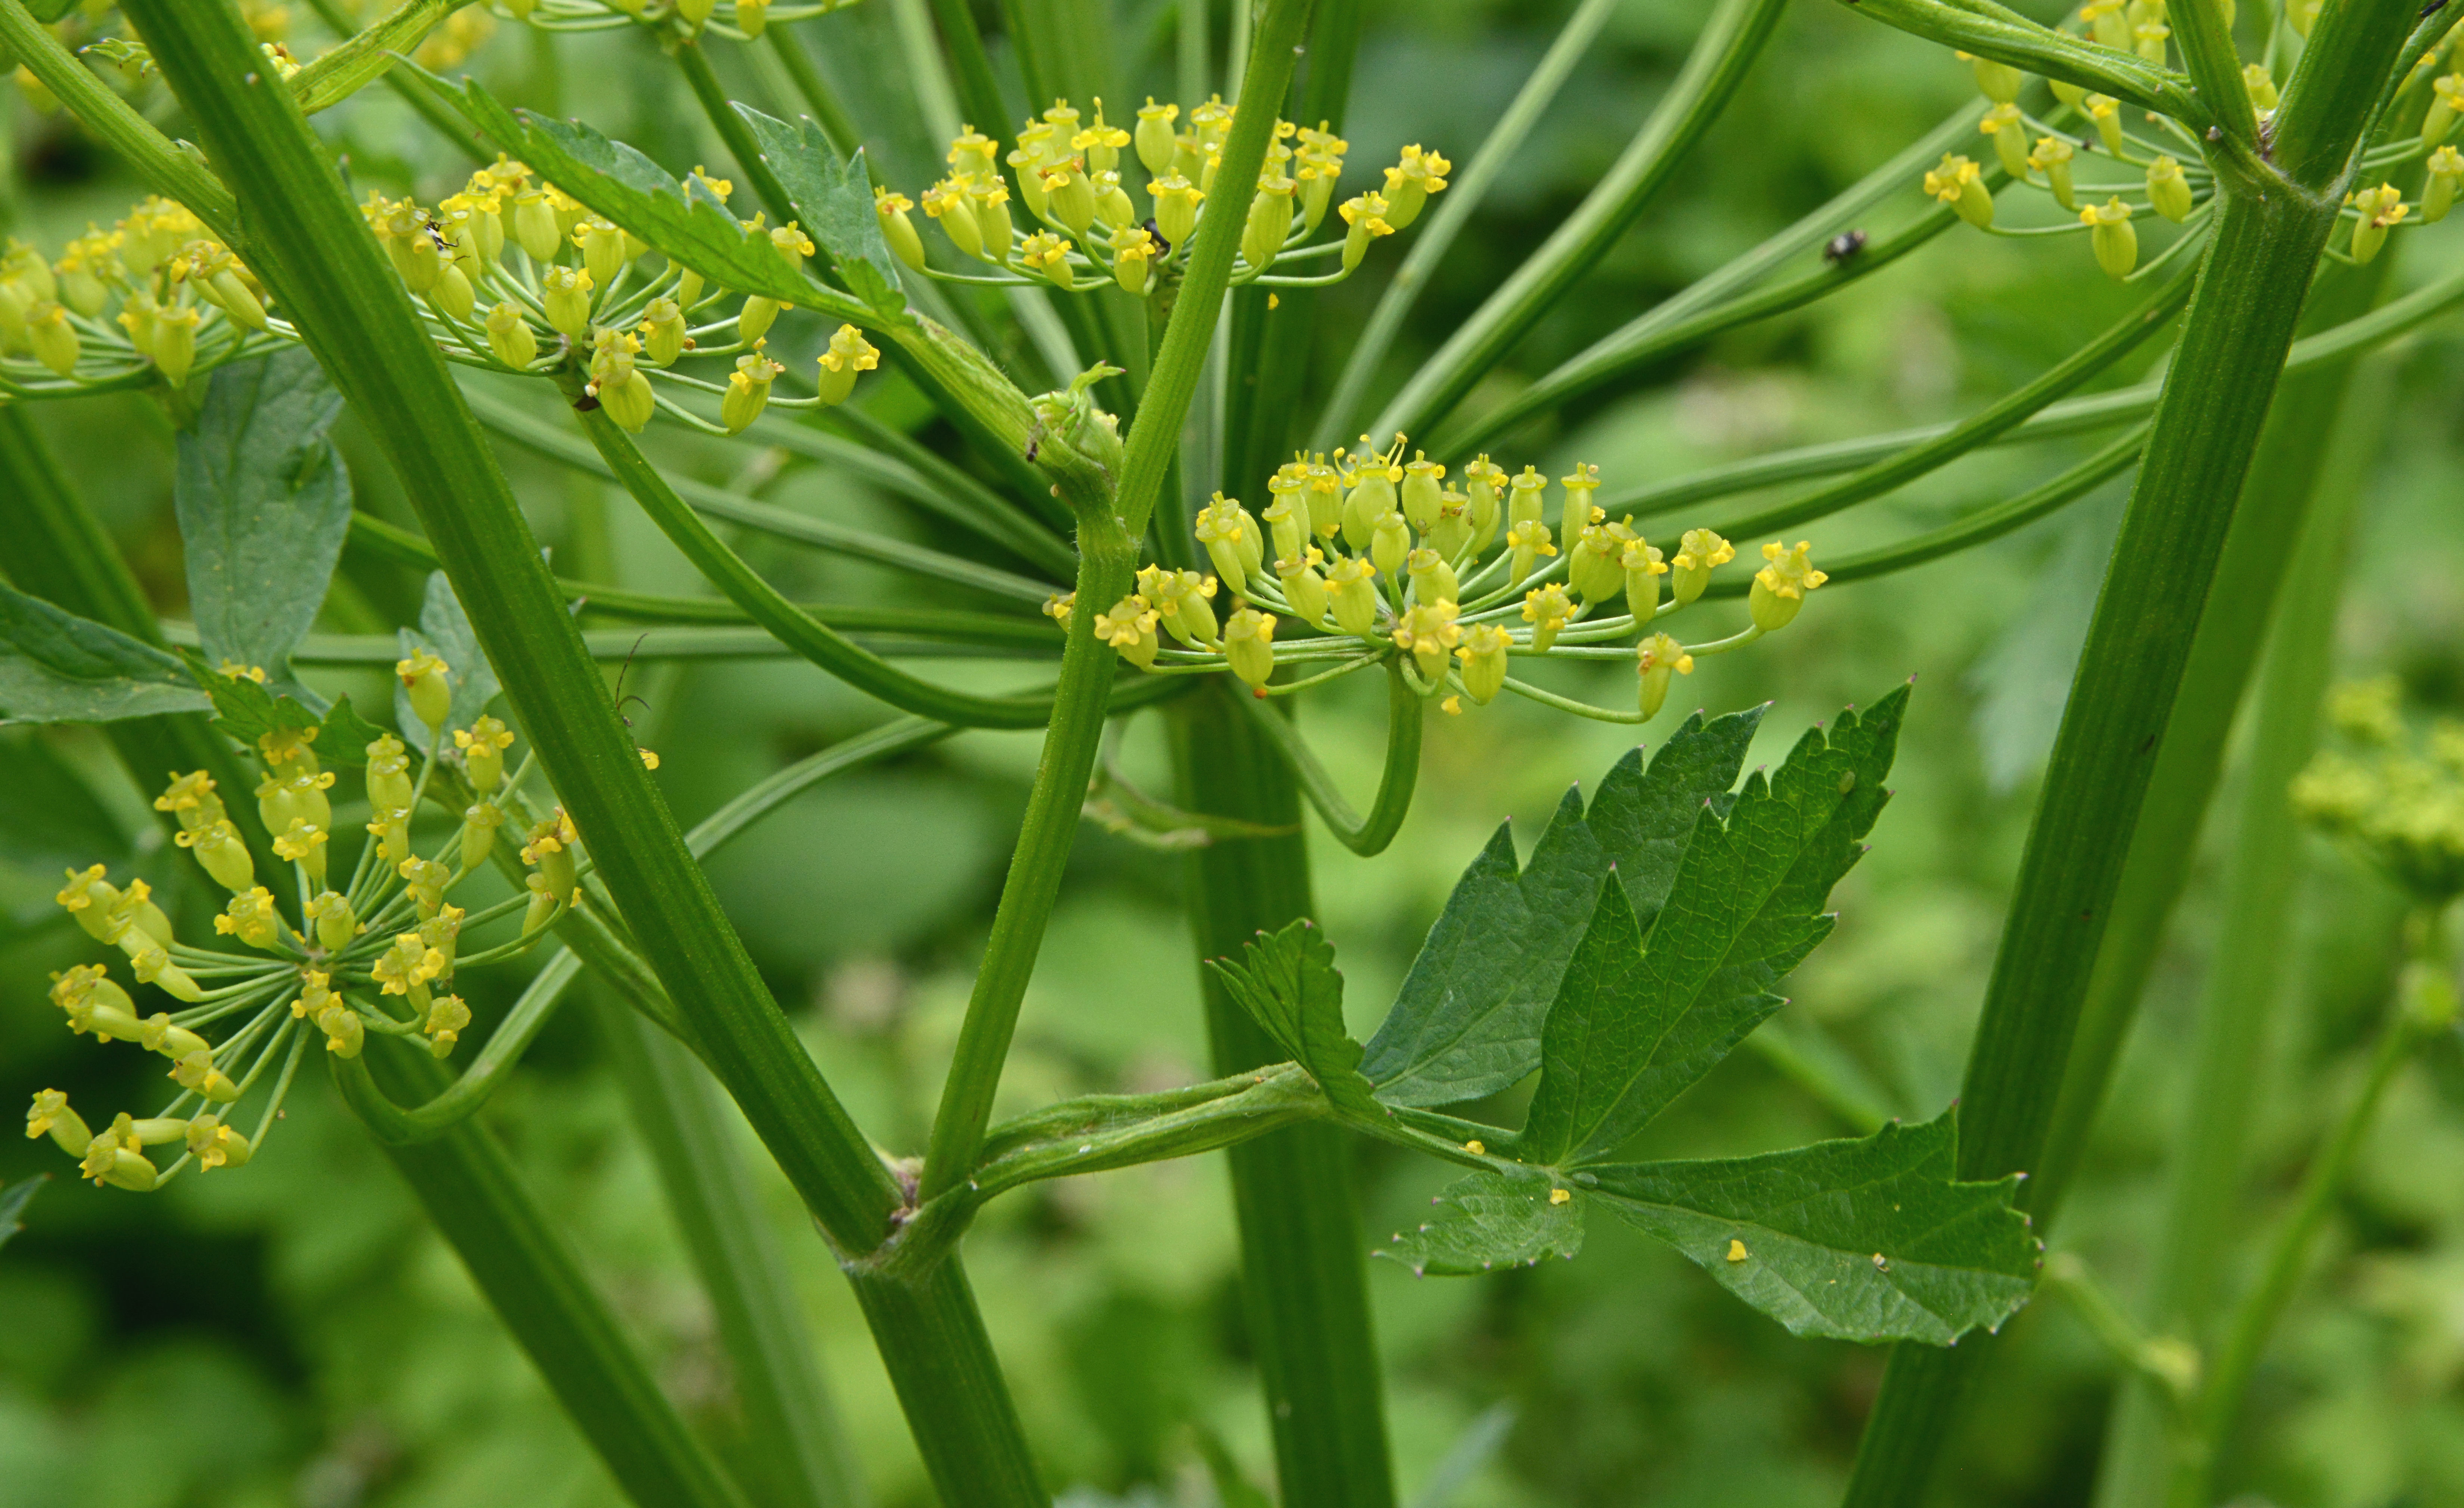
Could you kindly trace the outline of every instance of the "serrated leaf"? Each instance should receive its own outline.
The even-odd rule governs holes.
[[[1680,1250],[1735,1294],[1798,1334],[1875,1343],[1906,1340],[1947,1345],[1973,1327],[1996,1328],[2024,1303],[2035,1286],[2040,1249],[2022,1213],[2011,1208],[2016,1177],[1987,1183],[1955,1182],[1955,1131],[1950,1114],[1919,1126],[1890,1125],[1866,1139],[1831,1142],[1743,1159],[1614,1166],[1595,1169],[1592,1193],[1628,1221]]]
[[[447,728],[467,728],[498,693],[499,684],[445,573],[436,570],[428,579],[419,629],[404,628],[397,631],[403,656],[407,659],[418,648],[428,648],[450,667],[451,705]],[[429,731],[411,709],[407,688],[396,683],[394,714],[403,738],[425,754],[429,748]]]
[[[25,1228],[21,1216],[32,1199],[49,1180],[49,1174],[38,1174],[0,1190],[0,1246],[5,1246],[13,1235]]]
[[[262,667],[275,686],[319,712],[325,702],[297,682],[289,656],[312,624],[323,602],[349,524],[352,501],[348,472],[327,433],[342,402],[314,357],[293,348],[214,371],[195,428],[179,435],[175,499],[192,612],[207,663]]]
[[[792,126],[739,102],[733,106],[752,131],[761,158],[784,188],[805,231],[826,251],[846,287],[882,316],[895,317],[907,309],[900,270],[883,236],[862,147],[843,164],[822,131],[808,118]]]
[[[790,270],[764,234],[750,234],[726,208],[697,183],[684,186],[639,151],[583,123],[510,110],[468,77],[457,87],[433,75],[425,75],[440,96],[501,150],[518,158],[560,189],[664,254],[700,273],[712,285],[860,320],[870,313],[855,300]]]
[[[167,651],[0,583],[0,722],[91,722],[205,710],[209,704],[180,661]]]
[[[385,731],[367,722],[353,707],[346,694],[338,700],[324,717],[316,749],[319,760],[328,767],[359,767],[366,763],[366,746],[383,736]]]
[[[1859,839],[1879,813],[1906,693],[1903,687],[1862,715],[1845,711],[1829,733],[1811,729],[1773,776],[1751,776],[1724,820],[1706,805],[1636,968],[1621,963],[1636,933],[1602,902],[1591,929],[1608,929],[1597,979],[1577,995],[1562,990],[1544,1032],[1544,1070],[1518,1154],[1533,1161],[1583,1163],[1606,1157],[1713,1067],[1782,1002],[1772,989],[1831,930],[1832,919],[1819,913],[1833,885],[1856,860]]]
[[[1502,826],[1459,882],[1405,979],[1394,1008],[1368,1044],[1363,1068],[1383,1102],[1399,1106],[1446,1105],[1494,1093],[1522,1080],[1540,1065],[1542,1022],[1612,863],[1623,871],[1629,900],[1647,914],[1658,911],[1703,803],[1725,795],[1733,783],[1762,714],[1759,710],[1711,720],[1692,715],[1645,764],[1637,748],[1603,778],[1586,817],[1578,790],[1569,792],[1525,866],[1518,866],[1509,825]]]
[[[224,675],[209,667],[201,655],[188,649],[182,654],[191,674],[211,698],[212,726],[232,739],[253,747],[264,734],[280,730],[317,729],[312,744],[320,762],[326,766],[354,768],[366,763],[365,746],[384,732],[362,718],[345,695],[321,716],[299,701],[247,677]]]
[[[1402,1262],[1418,1276],[1471,1276],[1511,1266],[1533,1265],[1551,1255],[1572,1259],[1581,1248],[1583,1236],[1582,1198],[1574,1195],[1551,1202],[1558,1186],[1540,1174],[1511,1177],[1493,1171],[1479,1171],[1454,1182],[1431,1201],[1436,1212],[1413,1231],[1397,1234],[1388,1244],[1374,1249],[1373,1255]]]
[[[115,859],[128,850],[129,835],[80,776],[48,743],[27,732],[0,738],[0,857],[38,873]]]
[[[1343,977],[1333,966],[1333,951],[1320,930],[1305,918],[1245,946],[1242,959],[1213,960],[1210,965],[1232,995],[1290,1058],[1312,1077],[1333,1104],[1359,1114],[1382,1118],[1386,1113],[1372,1097],[1369,1082],[1357,1070],[1363,1049],[1347,1035],[1342,1011]]]

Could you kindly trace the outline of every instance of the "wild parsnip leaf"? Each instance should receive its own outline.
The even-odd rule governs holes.
[[[865,317],[869,312],[857,300],[790,271],[763,232],[751,233],[697,181],[682,185],[639,151],[577,120],[562,120],[507,108],[474,81],[466,78],[459,87],[429,74],[436,92],[498,148],[521,160],[554,186],[666,255],[702,273],[713,285],[852,318]]]
[[[384,731],[362,718],[346,694],[338,700],[323,717],[320,735],[316,744],[319,759],[329,767],[357,767],[366,763],[366,746],[383,735]]]
[[[1436,1213],[1412,1231],[1396,1234],[1386,1245],[1373,1249],[1373,1255],[1402,1262],[1418,1276],[1469,1276],[1515,1265],[1534,1265],[1549,1255],[1571,1258],[1581,1249],[1583,1235],[1581,1200],[1539,1173],[1517,1177],[1483,1170],[1454,1182],[1431,1201]]]
[[[1831,930],[1832,919],[1819,913],[1833,885],[1857,859],[1859,840],[1880,812],[1905,697],[1904,687],[1864,713],[1843,712],[1830,733],[1811,729],[1775,774],[1751,776],[1725,818],[1706,809],[1655,921],[1645,950],[1617,878],[1609,879],[1543,1030],[1543,1073],[1517,1152],[1528,1161],[1578,1165],[1605,1158],[1705,1074],[1783,1002],[1771,990]]]
[[[1357,1071],[1363,1049],[1347,1035],[1342,1013],[1343,976],[1333,968],[1333,952],[1321,930],[1305,918],[1247,945],[1241,960],[1216,959],[1210,965],[1233,996],[1291,1059],[1312,1077],[1333,1104],[1360,1114],[1382,1118],[1387,1112],[1372,1098],[1368,1081]]]
[[[1659,910],[1703,805],[1729,792],[1762,714],[1756,710],[1705,722],[1698,712],[1675,732],[1645,766],[1639,749],[1629,752],[1601,782],[1586,817],[1578,789],[1570,790],[1525,867],[1518,865],[1509,824],[1503,825],[1461,878],[1410,971],[1391,1013],[1368,1044],[1363,1069],[1386,1104],[1417,1107],[1455,1104],[1497,1092],[1526,1078],[1540,1062],[1542,1022],[1612,863],[1624,875],[1627,897],[1646,918]]]
[[[2023,1214],[2011,1208],[2016,1177],[1985,1184],[1955,1182],[1955,1132],[1951,1113],[1926,1124],[1887,1126],[1873,1136],[1730,1160],[1596,1167],[1592,1194],[1639,1228],[1677,1248],[1731,1291],[1796,1333],[1874,1343],[1903,1340],[1947,1345],[1972,1327],[1996,1328],[2024,1303],[2035,1284],[2041,1248]]]
[[[882,316],[897,317],[907,306],[899,271],[883,236],[863,148],[843,163],[816,124],[807,119],[792,125],[737,102],[734,107],[752,131],[763,162],[770,166],[793,203],[803,229],[827,254],[845,285]]]
[[[98,722],[162,713],[202,710],[211,704],[180,661],[169,652],[0,583],[0,722]]]
[[[193,618],[206,662],[262,667],[272,684],[319,712],[326,704],[296,680],[289,657],[321,607],[350,520],[352,497],[348,473],[328,433],[342,402],[317,361],[301,348],[219,368],[211,377],[196,427],[180,435],[174,494]]]
[[[478,645],[475,634],[445,573],[436,570],[428,579],[419,628],[397,630],[404,658],[424,647],[447,662],[451,693],[448,728],[465,728],[483,711],[499,691],[499,683]],[[397,683],[394,699],[396,724],[404,740],[425,753],[429,746],[429,730],[411,710],[407,690]]]

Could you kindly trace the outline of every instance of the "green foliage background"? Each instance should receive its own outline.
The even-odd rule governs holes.
[[[326,1084],[310,1081],[267,1157],[145,1200],[58,1182],[0,1257],[0,1506],[528,1508],[615,1502],[614,1490]],[[1789,993],[1889,1106],[1923,1119],[1952,1097],[2029,808],[2117,514],[2119,487],[2003,542],[1886,581],[1823,592],[1789,634],[1680,682],[1670,714],[1776,700],[1755,757],[1773,761],[1806,723],[1918,677],[1890,807],[1836,900],[1844,919]],[[1513,1410],[1502,1447],[1442,1500],[1460,1505],[1829,1503],[1881,1370],[1880,1351],[1792,1339],[1632,1230],[1599,1220],[1581,1260],[1467,1281],[1371,1270],[1406,1497],[1499,1407]],[[833,1083],[885,1145],[919,1147],[1036,751],[1032,734],[971,733],[815,791],[713,863],[725,901]],[[1235,1290],[1236,1248],[1220,1158],[1045,1184],[992,1207],[968,1243],[974,1283],[1053,1482],[1206,1502],[1192,1419],[1262,1477],[1267,1453]],[[1748,328],[1523,435],[1499,459],[1597,463],[1613,483],[1961,412],[2039,370],[2125,306],[2078,245],[1952,235],[1814,310]],[[2451,1037],[2401,1082],[2316,1274],[2259,1380],[2224,1483],[2274,1502],[2341,1508],[2464,1497],[2464,1060]],[[1600,272],[1526,341],[1500,383],[1538,372],[1820,201],[1974,97],[1965,73],[1925,45],[1823,7],[1795,11],[1709,143]],[[1206,1055],[1174,858],[1087,827],[1028,1000],[1001,1113],[1088,1090],[1158,1088],[1200,1077]],[[737,1427],[710,1318],[605,1070],[585,1005],[556,1022],[489,1116],[690,1414],[724,1438]],[[2337,637],[2351,670],[2396,669],[2430,706],[2464,707],[2455,471],[2464,439],[2464,346],[2433,332],[2378,360],[2336,483],[2365,490],[2356,562]],[[126,855],[162,885],[176,866],[96,738],[0,732],[0,1103],[53,1085],[93,1104],[152,1095],[148,1069],[62,1033],[41,983],[89,946],[49,900],[60,864]],[[1461,867],[1508,814],[1529,842],[1569,781],[1596,779],[1628,737],[1511,700],[1430,729],[1420,801],[1391,850],[1370,862],[1317,844],[1318,892],[1366,1036]],[[1705,6],[1635,2],[1623,8],[1423,297],[1387,388],[1576,203],[1673,73]],[[2254,1235],[2342,1098],[2391,964],[2397,899],[2322,846],[2280,962],[2294,993],[2263,1103]],[[1374,5],[1347,133],[1360,165],[1419,141],[1466,159],[1568,8],[1485,0]],[[2214,898],[2213,858],[2201,864],[2060,1238],[2129,1294],[2147,1264]],[[792,661],[635,670],[636,730],[688,822],[776,766],[880,720],[881,710]],[[1945,1500],[1965,1505],[2084,1502],[2114,1369],[2074,1317],[2049,1299],[2021,1315],[1963,1440]],[[47,407],[40,422],[167,615],[183,613],[169,425],[145,400],[112,397]],[[881,1503],[922,1502],[922,1475],[851,1298],[748,1132],[851,1439]],[[518,487],[563,570],[651,590],[696,591],[690,570],[617,493],[507,449]],[[617,33],[565,40],[559,103],[677,166],[724,161],[669,71]],[[1733,1155],[1846,1130],[1755,1054],[1740,1053],[1651,1129],[1637,1156]],[[48,246],[137,195],[99,149],[8,98],[12,167],[0,220]],[[2042,448],[1987,453],[1809,534],[1830,553],[1896,537],[2045,474]],[[381,90],[328,118],[359,185],[425,194],[468,168]],[[862,121],[906,119],[874,98],[899,82],[890,8],[873,0],[800,29]],[[932,522],[840,474],[791,466],[759,481],[773,502],[922,539]],[[1374,781],[1382,716],[1375,688],[1347,686],[1309,710],[1327,763],[1354,791]],[[417,579],[351,551],[320,627],[362,633],[417,617]],[[1405,1228],[1451,1172],[1364,1142],[1359,1164],[1370,1230]],[[759,547],[754,557],[785,587],[916,602],[916,590],[871,569]],[[546,102],[528,38],[505,27],[471,66],[511,99]],[[336,431],[365,508],[407,521],[391,479],[347,414]],[[661,459],[723,483],[754,454],[667,433]],[[913,190],[940,155],[918,136],[875,133],[883,177]],[[1152,791],[1169,787],[1153,717],[1132,722],[1125,767]],[[1155,6],[1123,5],[1122,52],[1153,39],[1146,76],[1170,76]],[[1358,326],[1375,275],[1319,299],[1329,336]],[[8,1139],[0,1180],[65,1169],[49,1148]],[[383,707],[383,682],[308,669],[318,688]],[[474,1003],[484,1027],[516,988],[499,971]],[[1630,672],[1612,665],[1585,690],[1622,703]],[[1873,229],[1916,211],[1913,183]],[[2418,267],[2455,244],[2425,235]]]

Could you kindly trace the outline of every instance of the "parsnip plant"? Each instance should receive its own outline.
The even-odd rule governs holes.
[[[1047,1500],[960,1261],[983,1203],[1030,1183],[1229,1147],[1283,1502],[1385,1505],[1394,1494],[1361,1271],[1371,1252],[1435,1276],[1573,1257],[1595,1212],[1636,1224],[1793,1332],[1897,1344],[1850,1500],[1913,1502],[1989,1335],[2029,1299],[2060,1185],[2019,1177],[2074,1158],[2146,964],[2104,936],[2118,892],[2164,911],[2189,835],[2139,816],[2204,799],[2283,560],[2235,510],[2279,373],[2328,371],[2464,299],[2464,273],[2295,337],[2305,300],[2449,213],[2464,175],[2440,10],[2353,0],[2246,16],[2247,64],[2223,0],[2101,0],[2053,29],[1997,6],[1860,0],[1861,12],[1959,51],[1984,98],[1825,207],[1509,397],[1480,382],[1652,205],[1780,24],[1778,0],[1722,0],[1678,80],[1583,205],[1374,413],[1367,401],[1416,295],[1605,17],[1587,0],[1485,141],[1423,142],[1349,181],[1342,120],[1361,15],[1348,0],[1236,5],[1230,77],[1131,108],[1079,44],[1106,8],[1072,0],[1008,3],[1000,68],[966,4],[933,0],[939,54],[904,61],[919,112],[958,111],[939,181],[880,182],[800,37],[829,46],[828,8],[697,0],[409,0],[353,33],[339,3],[314,7],[345,39],[304,65],[267,13],[224,0],[124,0],[119,11],[0,0],[0,34],[36,88],[120,152],[154,192],[111,229],[0,258],[0,382],[15,588],[0,590],[0,713],[104,726],[190,865],[153,879],[73,868],[57,899],[98,945],[51,993],[71,1030],[165,1058],[173,1089],[127,1107],[37,1094],[27,1118],[97,1183],[138,1192],[253,1159],[319,1056],[625,1488],[642,1504],[847,1500],[845,1464],[814,1443],[810,1366],[779,1344],[778,1276],[755,1243],[714,1236],[694,1251],[776,1457],[759,1484],[735,1481],[676,1416],[473,1118],[585,969],[657,1028],[626,1049],[636,1115],[681,1137],[697,1058],[759,1133],[854,1287],[935,1486],[954,1505]],[[2139,468],[2055,754],[1958,1106],[1859,1139],[1708,1163],[1625,1161],[1636,1134],[1785,1005],[1777,986],[1830,931],[1826,901],[1882,809],[1906,688],[1805,733],[1779,768],[1738,779],[1760,711],[1691,718],[1563,806],[1525,862],[1504,829],[1465,870],[1377,1033],[1353,1041],[1294,820],[1304,800],[1354,853],[1382,850],[1409,811],[1425,731],[1510,692],[1577,717],[1649,725],[1697,662],[1788,629],[1824,586],[1884,576],[2008,534]],[[819,779],[968,727],[1044,730],[1033,787],[926,1145],[885,1148],[849,1117],[754,970],[696,860]],[[1521,422],[1715,335],[1847,288],[1943,232],[2083,238],[2077,273],[2145,285],[2129,315],[1970,418],[1670,479],[1544,473],[1507,451]],[[1220,1077],[1160,1093],[1073,1100],[996,1123],[993,1098],[1082,813],[1194,852],[1191,885]],[[765,638],[905,717],[763,780],[690,834],[677,829],[578,617]],[[155,393],[181,424],[178,504],[193,627],[163,623],[38,452],[33,406],[129,388]],[[538,33],[638,28],[681,74],[733,164],[664,164],[587,123],[511,108],[452,69],[496,20]],[[495,464],[489,432],[620,484],[723,601],[556,575]],[[663,468],[638,438],[663,427],[857,466],[972,539],[965,555],[812,521]],[[2041,483],[1925,534],[1844,558],[1786,535],[2006,439],[2119,428],[2120,435]],[[294,672],[346,537],[432,574],[418,625],[364,651],[399,679],[388,732]],[[2401,1044],[2453,1017],[2434,961],[2453,835],[2406,825],[2428,799],[2393,766],[2314,770],[2299,795],[2426,889]],[[435,204],[353,191],[307,116],[390,89],[478,165]],[[1326,775],[1292,704],[1366,669],[1388,688],[1384,769],[1365,814]],[[712,521],[904,572],[900,605],[792,601]],[[1344,1169],[1353,1135],[1463,1168],[1418,1227],[1366,1239]],[[2181,1368],[2189,1503],[2266,1328],[2258,1313],[2207,1382]],[[423,530],[359,513],[326,428],[344,403],[385,449]],[[1382,271],[1403,262],[1338,371],[1309,372],[1310,290]],[[1172,728],[1179,789],[1150,797],[1097,767],[1108,725],[1151,706]],[[473,1051],[455,979],[555,938],[561,948]],[[1021,690],[969,690],[898,662],[918,648],[1044,662]],[[811,112],[793,122],[729,98],[708,53],[744,47]],[[681,1153],[663,1170],[688,1224],[733,1230],[726,1176]],[[1543,687],[1541,661],[1630,664],[1633,702],[1601,708]],[[869,402],[891,368],[965,442],[937,452]],[[2180,319],[2162,382],[2072,397]],[[227,894],[211,935],[180,936],[157,886]],[[1536,1079],[1519,1128],[1452,1113]],[[524,892],[473,909],[455,888],[493,867]],[[1035,111],[1013,132],[1000,69],[1014,61]],[[517,382],[555,396],[569,428],[505,400]],[[2202,612],[2227,560],[2244,556],[2233,607]],[[1721,513],[1715,500],[1797,481],[1803,492]],[[156,129],[166,104],[194,123],[193,145]]]

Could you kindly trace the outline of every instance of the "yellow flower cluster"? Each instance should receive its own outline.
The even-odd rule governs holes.
[[[266,292],[251,272],[181,204],[149,196],[107,231],[92,224],[53,260],[14,238],[0,246],[0,385],[39,391],[124,381],[152,369],[173,387],[184,386],[202,360],[208,366],[263,350],[270,328]]]

